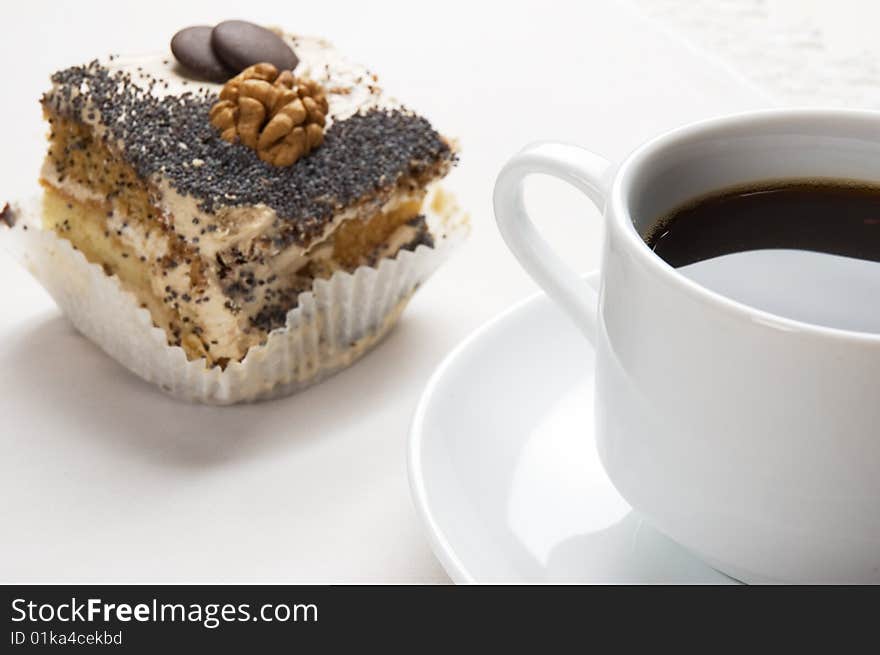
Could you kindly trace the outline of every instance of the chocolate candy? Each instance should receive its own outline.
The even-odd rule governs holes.
[[[171,50],[177,60],[192,73],[203,79],[218,82],[224,82],[236,73],[225,66],[215,53],[211,45],[212,26],[192,26],[181,30],[175,34],[171,41]]]
[[[298,63],[298,59],[292,49],[275,33],[263,27],[246,21],[230,20],[217,24],[211,33],[211,42],[214,52],[225,65],[237,73],[254,64],[263,62],[273,63],[279,70],[293,70]]]

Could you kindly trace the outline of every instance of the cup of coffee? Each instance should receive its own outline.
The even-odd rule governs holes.
[[[680,128],[644,144],[618,166],[572,144],[536,143],[515,155],[499,174],[494,193],[495,213],[502,235],[523,266],[581,328],[596,348],[596,434],[600,458],[616,488],[650,523],[724,572],[742,581],[880,583],[880,112],[833,110],[770,110],[714,119]],[[603,212],[606,226],[598,291],[587,286],[543,241],[523,206],[522,180],[533,174],[555,175],[583,191]]]

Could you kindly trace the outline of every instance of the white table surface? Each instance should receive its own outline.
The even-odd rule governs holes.
[[[433,3],[371,2],[251,3],[246,18],[328,37],[352,57],[371,65],[387,88],[426,115],[445,133],[461,137],[462,162],[448,182],[472,214],[473,237],[415,298],[396,330],[379,348],[349,370],[297,396],[254,406],[215,408],[185,405],[167,398],[120,367],[74,331],[39,286],[6,255],[0,252],[0,523],[0,582],[448,582],[432,554],[410,502],[403,449],[413,408],[432,369],[465,334],[535,288],[507,252],[495,228],[489,204],[495,172],[522,144],[539,139],[571,140],[617,159],[649,136],[695,118],[768,105],[764,95],[650,21],[631,5],[600,2]],[[30,194],[46,145],[37,99],[51,71],[108,52],[137,52],[163,49],[175,30],[189,24],[242,16],[241,2],[58,3],[30,1],[4,5],[4,36],[0,42],[5,78],[0,199]],[[579,270],[595,268],[600,228],[597,211],[560,183],[541,180],[529,188],[529,205],[545,216],[546,234]]]

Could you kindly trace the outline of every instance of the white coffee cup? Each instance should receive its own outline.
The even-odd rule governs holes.
[[[595,154],[571,145],[546,143],[529,146],[511,159],[498,176],[493,203],[501,234],[527,271],[574,319],[596,347],[596,426],[599,455],[616,488],[650,523],[731,576],[745,581],[880,583],[880,336],[804,323],[758,310],[700,286],[655,255],[640,236],[660,217],[690,199],[718,189],[768,179],[833,177],[880,181],[880,112],[833,110],[772,110],[735,115],[689,125],[649,141],[616,167]],[[523,206],[522,182],[530,174],[548,174],[567,181],[585,193],[603,211],[606,225],[598,294],[565,266],[538,234]]]

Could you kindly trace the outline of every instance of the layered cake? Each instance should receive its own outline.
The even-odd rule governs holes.
[[[284,323],[303,292],[340,271],[353,272],[422,245],[431,246],[434,238],[424,217],[427,188],[446,174],[456,158],[453,146],[424,119],[385,94],[370,71],[347,60],[323,39],[284,34],[236,20],[213,27],[188,28],[172,41],[173,54],[131,58],[114,55],[57,72],[41,104],[50,127],[49,148],[41,176],[44,193],[43,223],[131,292],[167,336],[168,345],[181,347],[189,360],[203,360],[207,368],[238,362]]]

